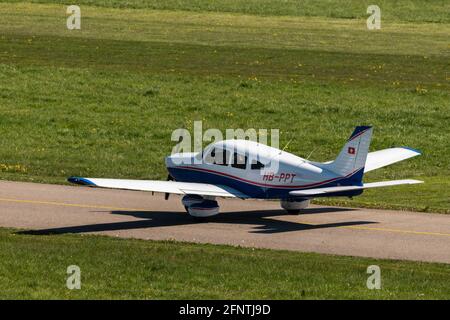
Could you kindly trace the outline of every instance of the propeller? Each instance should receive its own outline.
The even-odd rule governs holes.
[[[167,177],[167,181],[172,181],[174,180],[173,177],[169,174]],[[165,193],[165,200],[168,200],[170,195],[170,193]]]

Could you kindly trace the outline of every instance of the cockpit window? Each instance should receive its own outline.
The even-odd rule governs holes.
[[[212,148],[212,150],[207,154],[205,158],[205,162],[209,164],[222,165],[226,166],[228,165],[228,161],[230,154],[230,152],[226,150],[219,148],[215,147],[217,148]]]
[[[252,160],[251,167],[252,170],[258,170],[264,168],[264,164],[259,161],[255,160]]]
[[[247,161],[247,156],[240,154],[235,152],[233,155],[233,161],[231,165],[232,167],[240,169],[246,169]]]

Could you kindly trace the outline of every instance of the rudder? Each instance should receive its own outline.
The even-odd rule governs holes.
[[[351,182],[357,184],[362,183],[362,178],[371,140],[373,128],[370,126],[357,126],[345,145],[335,160],[327,165],[327,168],[335,173],[345,177],[349,177]]]

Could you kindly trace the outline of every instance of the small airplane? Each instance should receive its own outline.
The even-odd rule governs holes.
[[[182,203],[189,214],[195,217],[207,217],[219,214],[219,206],[216,197],[229,198],[279,200],[282,207],[290,213],[298,213],[309,205],[311,199],[318,197],[356,196],[362,194],[364,189],[409,184],[423,183],[423,181],[409,179],[366,183],[362,182],[364,173],[419,155],[420,151],[405,147],[395,147],[368,153],[373,128],[369,126],[357,126],[335,160],[323,163],[310,161],[279,149],[249,140],[226,140],[212,143],[201,152],[193,153],[176,153],[165,158],[166,166],[169,173],[168,181],[109,179],[73,177],[67,179],[71,183],[93,187],[156,192],[165,193],[166,201],[171,193],[183,195]]]

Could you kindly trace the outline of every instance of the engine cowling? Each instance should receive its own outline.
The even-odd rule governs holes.
[[[192,216],[197,217],[207,217],[217,215],[219,212],[219,206],[216,200],[204,200],[201,202],[195,202],[188,206],[187,209],[188,213]]]
[[[308,199],[306,200],[281,200],[281,207],[286,210],[290,213],[297,213],[302,209],[304,209],[308,207],[310,203],[310,200]]]

